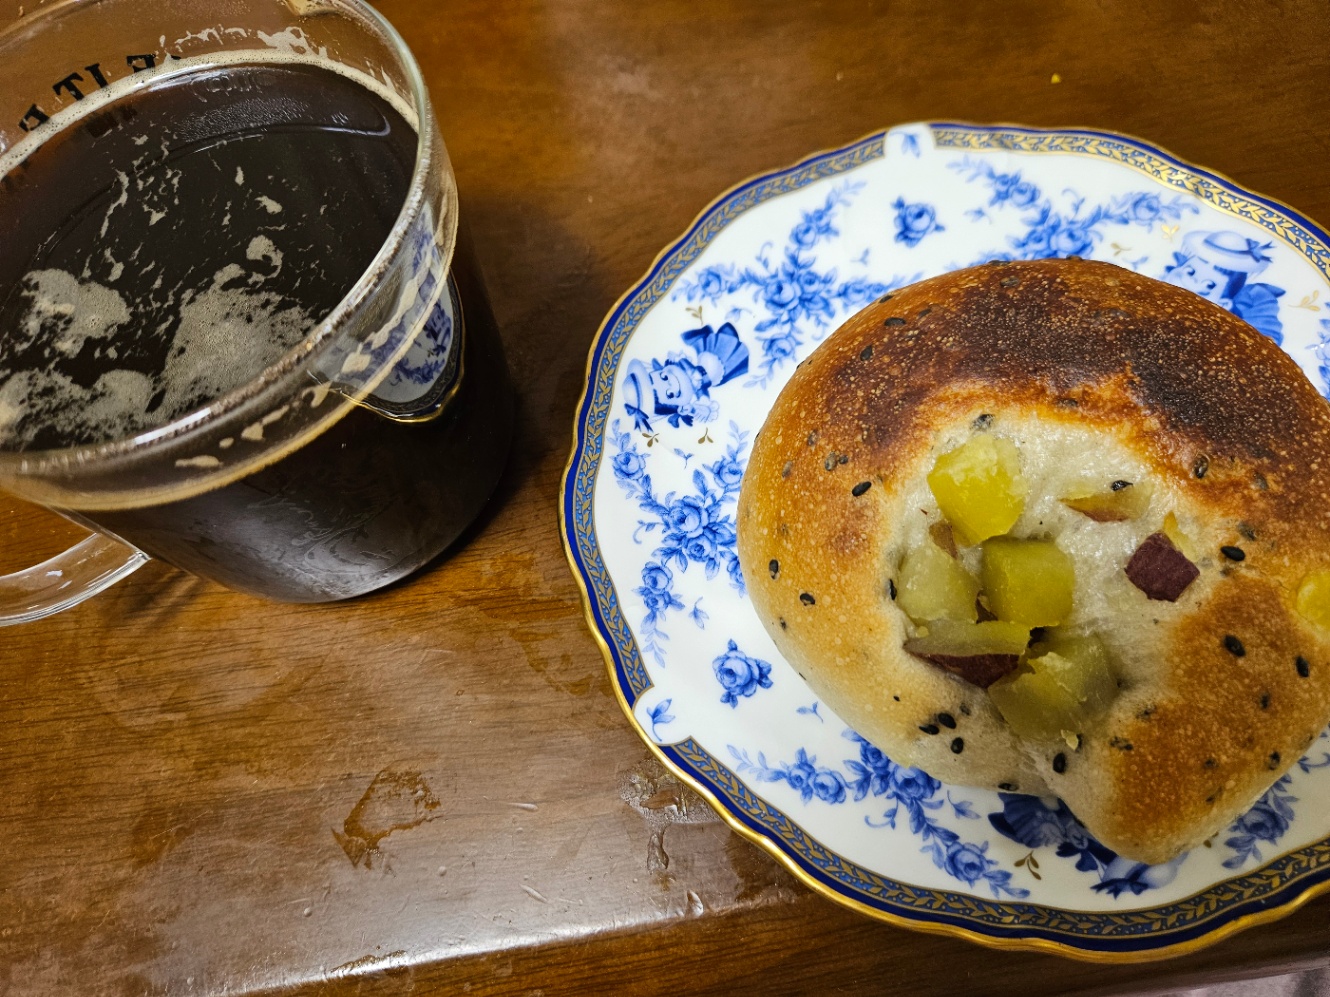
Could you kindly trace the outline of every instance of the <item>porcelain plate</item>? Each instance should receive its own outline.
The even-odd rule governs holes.
[[[707,797],[734,828],[770,850],[813,889],[870,915],[922,929],[962,934],[987,944],[1049,950],[1096,960],[1150,959],[1185,952],[1294,907],[1330,881],[1330,746],[1323,737],[1247,814],[1201,848],[1161,867],[1127,861],[1095,842],[1059,801],[942,784],[922,771],[897,765],[840,721],[779,655],[747,600],[735,552],[735,506],[746,458],[770,405],[797,364],[852,313],[885,293],[922,278],[989,260],[1076,255],[1105,260],[1198,292],[1242,317],[1285,349],[1324,394],[1330,386],[1330,238],[1299,213],[1139,140],[1104,132],[936,123],[901,126],[743,183],[714,202],[612,310],[593,344],[562,501],[564,540],[619,697],[632,724],[668,765]]]

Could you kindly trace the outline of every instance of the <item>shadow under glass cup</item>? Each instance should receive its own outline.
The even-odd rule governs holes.
[[[98,531],[94,536],[41,566],[0,578],[0,624],[37,618],[79,602],[155,556],[234,589],[277,600],[311,602],[358,596],[405,576],[443,551],[481,510],[504,467],[513,427],[512,396],[497,331],[459,219],[453,175],[419,71],[401,39],[379,15],[358,0],[72,0],[37,11],[0,34],[0,230],[9,234],[0,261],[0,488]]]

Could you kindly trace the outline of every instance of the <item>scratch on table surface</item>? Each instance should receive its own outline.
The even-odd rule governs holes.
[[[399,959],[407,955],[406,951],[398,949],[382,955],[368,954],[358,959],[337,966],[327,974],[329,978],[351,975],[370,966],[376,966]]]

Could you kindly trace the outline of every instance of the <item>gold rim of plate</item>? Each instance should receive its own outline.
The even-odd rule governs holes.
[[[573,500],[580,500],[594,534],[590,491],[600,470],[603,424],[597,433],[585,432],[596,419],[587,402],[602,394],[607,417],[618,360],[641,319],[721,231],[739,215],[773,197],[884,156],[888,129],[874,131],[841,147],[815,152],[788,166],[756,173],[731,186],[706,205],[680,235],[657,254],[643,275],[616,300],[599,327],[588,351],[584,386],[574,414],[573,443],[561,481],[559,510],[561,540],[582,600],[585,620],[606,663],[614,694],[631,727],[672,775],[703,797],[732,830],[765,850],[811,891],[873,919],[910,930],[965,939],[996,950],[1050,953],[1099,964],[1141,963],[1178,957],[1199,951],[1247,929],[1285,917],[1330,888],[1330,836],[1283,855],[1251,872],[1216,882],[1200,892],[1159,908],[1139,908],[1117,912],[1076,912],[1102,924],[1186,904],[1214,907],[1208,918],[1221,917],[1227,905],[1217,892],[1244,879],[1275,874],[1274,867],[1300,855],[1309,861],[1262,895],[1273,895],[1318,872],[1324,877],[1279,905],[1232,918],[1205,931],[1203,920],[1188,926],[1204,933],[1175,943],[1139,949],[1101,950],[1049,938],[1002,934],[881,909],[820,881],[766,829],[750,828],[706,783],[672,759],[639,723],[619,679],[615,653],[595,617],[609,608],[593,595],[570,541],[576,528],[567,515]],[[1044,129],[1010,123],[987,125],[951,121],[926,123],[939,147],[1038,155],[1051,153],[1108,159],[1137,170],[1157,182],[1195,196],[1213,208],[1263,228],[1309,260],[1330,283],[1330,241],[1321,225],[1279,199],[1255,193],[1221,172],[1186,161],[1148,141],[1108,129],[1077,127]],[[626,621],[624,645],[633,655],[622,667],[636,699],[653,687]],[[953,900],[959,893],[908,887],[935,902],[926,912],[935,916],[964,917]],[[608,369],[597,378],[597,352],[616,331],[622,340]],[[796,182],[747,199],[736,196],[768,182],[792,179]],[[624,305],[651,290],[655,291],[625,326]],[[585,496],[568,493],[580,465],[589,484]],[[1022,916],[1014,910],[1000,927],[1016,932],[1022,930]],[[1251,895],[1230,901],[1227,906],[1261,901]],[[1000,909],[1017,905],[979,900],[982,906]],[[1025,903],[1019,906],[1056,911],[1046,905]],[[830,167],[820,172],[811,169],[830,160]],[[1124,941],[1150,937],[1145,933],[1124,937]],[[893,883],[880,873],[867,873],[870,877]],[[685,260],[675,259],[690,247],[694,250]],[[599,543],[592,537],[591,552],[599,554]],[[1031,930],[1050,930],[1027,922]],[[691,737],[671,745],[692,744]],[[1085,932],[1065,931],[1077,938]],[[678,266],[662,268],[671,259]],[[869,872],[842,860],[863,874]]]

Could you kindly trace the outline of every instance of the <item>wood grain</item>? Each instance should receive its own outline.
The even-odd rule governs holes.
[[[1037,994],[1146,992],[1330,962],[1330,898],[1195,956],[1158,965],[1105,968],[1050,957],[1005,953],[866,921],[810,894],[663,772],[619,714],[557,534],[557,497],[590,340],[612,302],[712,198],[740,179],[895,123],[927,118],[1093,126],[1137,134],[1323,219],[1330,219],[1324,172],[1330,121],[1330,21],[1320,0],[1276,4],[1160,2],[770,2],[386,0],[380,5],[417,54],[433,93],[521,397],[520,436],[499,494],[464,546],[405,584],[346,605],[306,607],[261,604],[154,563],[98,599],[53,619],[0,632],[0,970],[0,991],[16,994],[380,994],[951,993]],[[57,541],[20,529],[5,538],[11,559],[44,556]]]

